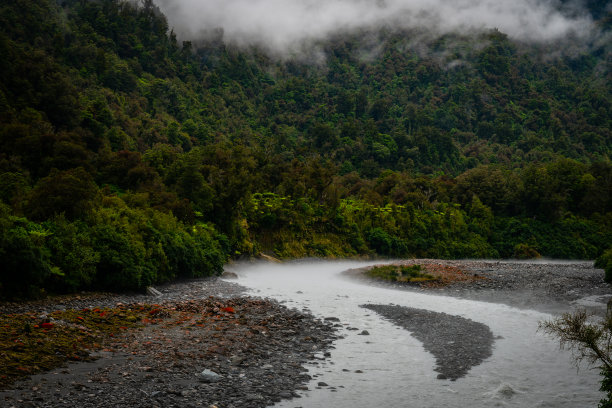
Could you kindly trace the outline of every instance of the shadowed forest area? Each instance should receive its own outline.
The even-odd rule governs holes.
[[[137,4],[116,0],[43,0],[37,1],[5,0],[0,9],[0,298],[21,298],[91,289],[134,290],[179,278],[219,274],[228,259],[269,253],[282,258],[371,256],[457,258],[541,257],[595,259],[612,246],[612,78],[610,45],[605,43],[568,55],[553,56],[559,44],[533,45],[514,41],[498,30],[469,35],[448,34],[432,39],[408,30],[363,31],[334,37],[317,43],[317,61],[297,52],[294,57],[277,59],[254,47],[246,49],[213,37],[195,42],[179,41],[165,18],[150,0]],[[602,32],[609,32],[612,15],[599,7],[593,13]]]

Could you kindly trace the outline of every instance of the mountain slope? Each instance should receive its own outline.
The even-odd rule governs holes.
[[[612,244],[612,122],[610,46],[593,43],[575,54],[557,55],[557,46],[519,44],[497,30],[471,35],[449,34],[435,38],[414,30],[367,30],[330,38],[289,59],[278,59],[257,48],[244,49],[219,38],[179,43],[161,12],[148,0],[139,6],[117,0],[24,2],[9,0],[0,6],[0,83],[0,222],[2,226],[0,261],[7,266],[0,277],[2,296],[35,296],[40,290],[71,291],[85,288],[134,289],[184,276],[219,273],[226,258],[271,251],[283,257],[376,255],[395,256],[470,257],[548,256],[592,259]],[[603,28],[610,15],[594,7]]]

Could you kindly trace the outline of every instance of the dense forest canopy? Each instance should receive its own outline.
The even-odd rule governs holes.
[[[153,1],[85,0],[5,0],[0,5],[0,259],[0,297],[38,296],[42,291],[65,292],[91,288],[134,289],[174,279],[220,273],[226,259],[268,252],[280,257],[322,256],[465,257],[548,257],[594,259],[612,245],[612,47],[608,41],[612,12],[600,2],[587,2],[600,37],[578,47],[575,42],[533,43],[513,39],[499,30],[431,36],[409,28],[362,29],[318,40],[315,48],[280,58],[256,46],[244,47],[216,35],[180,41]]]

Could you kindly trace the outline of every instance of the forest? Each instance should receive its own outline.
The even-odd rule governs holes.
[[[327,257],[537,258],[595,259],[612,264],[612,45],[600,42],[574,54],[554,55],[555,45],[532,45],[512,40],[498,29],[469,35],[451,34],[430,38],[409,30],[364,31],[335,36],[318,43],[319,57],[315,62],[307,54],[278,59],[255,47],[245,49],[218,36],[196,41],[179,41],[168,21],[151,0],[138,3],[120,0],[4,0],[0,8],[0,298],[24,298],[88,290],[136,290],[175,279],[220,274],[226,261],[266,253],[280,258]],[[611,30],[612,13],[599,7],[592,13],[603,33]]]

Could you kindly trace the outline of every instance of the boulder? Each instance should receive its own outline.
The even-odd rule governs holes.
[[[158,290],[151,286],[150,286],[146,288],[146,294],[149,296],[159,297],[162,296],[162,293]]]

